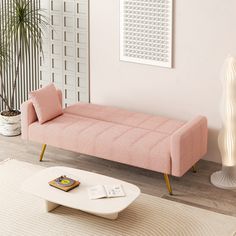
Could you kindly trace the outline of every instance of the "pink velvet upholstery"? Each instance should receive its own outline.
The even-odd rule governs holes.
[[[28,100],[30,101],[27,101],[21,105],[21,125],[22,129],[21,136],[23,139],[28,140],[29,128],[29,124],[30,126],[33,122],[37,121],[37,117],[32,101]]]
[[[158,116],[142,113],[129,111],[124,109],[117,108],[106,106],[84,103],[80,102],[64,109],[64,112],[85,117],[106,121],[114,123],[127,125],[133,127],[137,127],[150,130],[155,131],[171,134],[176,130],[183,126],[186,122],[181,121],[177,120],[169,119],[165,117]]]
[[[149,130],[116,124],[109,122],[83,117],[66,113],[52,120],[41,125],[37,122],[32,123],[29,127],[29,139],[41,143],[46,143],[53,146],[81,153],[95,156],[115,161],[161,172],[170,173],[170,155],[169,151],[170,141],[170,137],[163,133],[154,132]]]
[[[57,95],[57,91],[54,85],[50,84],[38,90],[30,92],[30,98],[32,101],[40,124],[42,124],[62,114],[62,107],[59,99]]]
[[[181,176],[205,154],[207,150],[207,122],[205,117],[198,117],[189,122],[184,122],[163,117],[128,111],[123,109],[91,104],[79,103],[64,109],[64,114],[41,125],[35,118],[33,107],[31,102],[27,102],[22,105],[22,137],[26,139],[81,153],[95,156],[147,169],[177,176]]]
[[[200,159],[198,158],[205,155],[207,151],[207,139],[208,135],[207,120],[205,117],[199,116],[189,122],[174,133],[171,137],[171,148],[170,146],[172,161],[172,175],[178,176],[182,176],[190,167]]]

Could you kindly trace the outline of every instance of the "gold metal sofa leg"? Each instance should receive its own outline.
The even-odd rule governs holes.
[[[171,185],[170,183],[168,174],[164,174],[164,177],[168,191],[170,195],[173,195]]]
[[[196,173],[197,171],[196,165],[193,165],[192,168],[193,173]]]
[[[44,155],[47,145],[45,144],[43,144],[42,149],[40,156],[40,163],[43,159]]]

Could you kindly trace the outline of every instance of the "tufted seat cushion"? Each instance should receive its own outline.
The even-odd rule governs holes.
[[[171,169],[170,162],[170,136],[167,132],[172,132],[168,128],[166,132],[158,132],[158,127],[155,132],[147,128],[133,127],[132,122],[128,125],[110,122],[99,119],[94,119],[87,117],[71,114],[65,111],[65,113],[51,121],[41,124],[37,121],[33,123],[29,126],[29,139],[38,142],[43,143],[69,150],[99,157],[156,171],[166,173],[170,173]],[[162,126],[164,131],[166,126]],[[143,125],[139,122],[141,126]]]
[[[181,121],[174,119],[170,119],[165,117],[137,112],[129,111],[125,109],[118,108],[100,105],[95,104],[85,103],[79,102],[64,109],[64,112],[67,113],[81,116],[114,123],[125,125],[127,126],[140,128],[154,131],[166,134],[171,134],[184,125],[186,122]]]

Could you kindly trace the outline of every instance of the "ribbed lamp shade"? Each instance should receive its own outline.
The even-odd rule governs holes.
[[[236,189],[236,59],[230,56],[226,59],[223,69],[222,78],[223,94],[221,102],[221,106],[222,128],[220,131],[218,139],[218,143],[222,159],[222,170],[214,173],[211,176],[211,183],[220,188],[229,189]]]

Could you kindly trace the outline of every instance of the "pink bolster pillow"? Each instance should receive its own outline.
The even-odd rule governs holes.
[[[42,124],[62,114],[63,113],[61,104],[58,95],[57,91],[54,85],[52,83],[40,89],[35,91],[30,92],[29,95],[34,107],[40,124]]]

